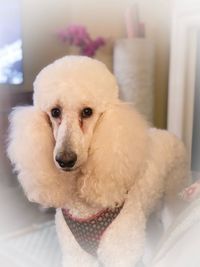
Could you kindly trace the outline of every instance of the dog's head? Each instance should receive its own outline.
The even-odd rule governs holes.
[[[55,141],[54,154],[54,160],[57,167],[65,171],[71,171],[76,170],[87,161],[88,153],[92,138],[97,122],[108,106],[115,102],[118,98],[118,88],[114,77],[107,69],[104,64],[96,60],[85,57],[69,56],[60,59],[43,69],[38,75],[34,84],[34,105],[43,111],[48,114],[49,119],[52,129]]]
[[[146,154],[148,136],[146,123],[140,115],[131,107],[118,99],[118,89],[115,78],[102,63],[86,57],[70,56],[56,61],[42,70],[37,77],[34,86],[34,106],[17,108],[13,111],[10,117],[10,128],[8,154],[18,173],[18,177],[28,197],[32,201],[41,203],[50,206],[60,207],[71,200],[71,194],[75,193],[92,205],[113,206],[122,202],[133,183],[140,173]]]

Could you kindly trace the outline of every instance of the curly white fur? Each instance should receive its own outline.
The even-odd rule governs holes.
[[[34,84],[34,106],[15,108],[10,117],[10,132],[8,150],[8,154],[18,173],[19,180],[23,187],[29,200],[48,206],[69,208],[72,214],[80,217],[84,217],[95,213],[104,208],[126,203],[120,213],[104,234],[100,243],[98,251],[98,259],[94,259],[80,248],[62,219],[62,214],[59,210],[56,217],[57,228],[63,251],[64,266],[98,266],[99,261],[106,267],[133,267],[142,255],[146,221],[149,215],[164,195],[169,202],[187,181],[188,174],[187,167],[187,161],[183,144],[174,136],[163,130],[150,129],[142,117],[131,105],[121,102],[118,98],[118,88],[114,77],[101,62],[86,57],[70,56],[58,60],[41,71]],[[64,151],[75,151],[77,155],[77,162],[70,172],[63,172],[55,160],[56,155]],[[80,119],[81,110],[85,107],[93,108],[93,113],[91,117],[86,119]],[[58,106],[62,113],[62,117],[57,120],[51,116],[51,110]]]

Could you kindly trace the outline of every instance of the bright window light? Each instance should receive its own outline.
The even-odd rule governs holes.
[[[20,18],[20,0],[8,0],[6,1],[0,1],[0,83],[7,84],[21,84],[23,81],[22,58],[22,43],[21,39]]]

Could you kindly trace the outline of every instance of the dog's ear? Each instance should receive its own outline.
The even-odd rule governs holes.
[[[127,104],[120,103],[115,105],[114,105],[103,114],[97,124],[93,137],[89,153],[88,163],[84,171],[85,175],[80,180],[81,195],[88,200],[88,202],[105,206],[112,206],[123,201],[126,193],[133,184],[135,179],[141,170],[144,162],[147,146],[147,124],[140,114],[135,111],[133,107]]]
[[[56,207],[61,206],[66,203],[69,188],[66,188],[65,177],[57,170],[53,161],[53,154],[54,140],[50,124],[46,114],[32,106],[26,107],[18,107],[14,109],[10,116],[10,122],[8,146],[7,152],[16,172],[18,173],[18,178],[29,200],[48,206],[54,206]]]

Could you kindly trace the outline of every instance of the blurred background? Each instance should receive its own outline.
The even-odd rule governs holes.
[[[199,42],[200,10],[198,1],[160,0],[125,0],[121,1],[109,0],[61,0],[57,1],[51,0],[0,0],[0,208],[3,214],[0,224],[0,237],[22,232],[26,229],[35,229],[32,225],[42,225],[53,220],[53,213],[43,210],[36,205],[28,203],[13,173],[5,151],[7,136],[8,116],[13,106],[32,104],[33,81],[40,70],[56,59],[69,54],[84,54],[80,43],[69,38],[86,38],[90,41],[89,45],[96,45],[95,40],[101,43],[92,56],[104,62],[108,67],[115,74],[120,87],[121,97],[130,102],[134,102],[154,126],[170,130],[179,136],[186,144],[192,168],[197,179],[200,171],[200,146],[199,137],[200,129],[198,118],[200,100],[199,79],[198,75],[200,54],[198,47]],[[5,255],[0,246],[0,255]],[[52,230],[52,240],[54,240],[54,230]],[[13,262],[6,266],[15,266]],[[35,261],[31,262],[35,266]]]

